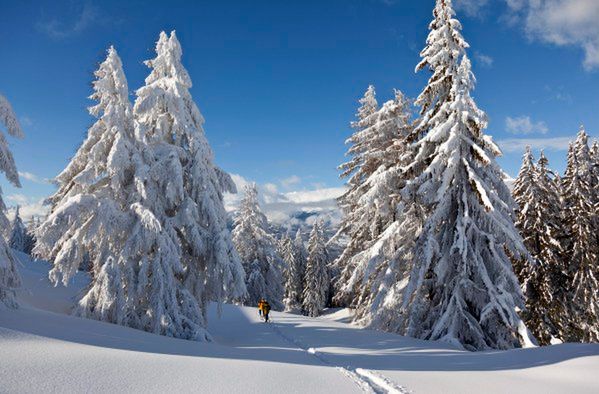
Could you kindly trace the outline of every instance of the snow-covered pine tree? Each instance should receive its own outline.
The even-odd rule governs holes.
[[[562,209],[559,191],[548,167],[548,161],[543,152],[536,166],[530,148],[527,148],[519,175],[515,182],[514,199],[519,207],[516,224],[527,248],[535,260],[521,259],[514,262],[515,270],[526,296],[526,310],[523,314],[526,324],[541,345],[549,345],[553,338],[563,339],[564,301],[564,291],[567,285],[564,274],[561,243],[562,233]]]
[[[406,144],[406,138],[412,131],[410,103],[400,91],[396,91],[395,99],[384,104],[380,110],[375,114],[378,119],[376,123],[383,134],[387,134],[391,143],[377,153],[382,159],[378,169],[367,178],[362,186],[363,195],[358,199],[358,207],[354,212],[355,221],[350,237],[363,240],[363,249],[350,256],[348,249],[344,252],[349,258],[344,268],[338,288],[338,297],[349,298],[356,309],[355,318],[365,324],[369,325],[380,317],[384,320],[390,319],[392,314],[397,314],[399,308],[384,311],[383,304],[388,305],[399,298],[399,294],[391,291],[405,276],[405,264],[398,262],[410,243],[407,236],[414,230],[414,226],[408,225],[400,228],[396,223],[401,215],[408,214],[411,208],[407,207],[405,211],[399,212],[397,208],[401,201],[400,194],[405,182],[403,167],[407,164],[410,154]],[[392,329],[387,323],[378,322],[374,324],[377,328]],[[386,298],[392,293],[393,300]]]
[[[353,200],[348,194],[360,187],[364,180],[374,171],[378,168],[378,164],[371,155],[372,145],[385,141],[379,141],[377,137],[377,129],[371,127],[376,123],[376,119],[371,116],[378,111],[378,104],[374,86],[370,85],[366,91],[363,97],[359,100],[360,106],[356,115],[357,121],[352,122],[351,126],[355,131],[353,135],[347,139],[346,144],[351,145],[346,154],[352,158],[347,162],[339,166],[342,178],[348,178],[349,190],[340,200],[342,206],[351,205]],[[378,141],[370,141],[371,137]]]
[[[533,226],[535,223],[527,220],[530,213],[529,209],[536,199],[536,176],[537,170],[535,164],[535,160],[531,148],[527,147],[523,156],[521,167],[517,177],[514,182],[513,197],[518,209],[517,219],[515,224],[526,244],[526,240],[532,240],[534,244],[535,236]],[[521,259],[514,259],[513,264],[514,271],[521,285],[525,286],[528,281],[530,275],[533,270],[530,265],[533,264],[533,260],[525,258]],[[536,214],[536,212],[531,213]]]
[[[599,184],[599,141],[595,140],[591,148],[591,158],[597,184]]]
[[[593,200],[595,211],[595,219],[594,226],[596,237],[596,244],[598,247],[598,255],[599,253],[599,141],[595,140],[591,148],[590,152],[592,171],[593,176],[592,185],[594,191]],[[599,262],[597,265],[597,278],[599,278]]]
[[[414,132],[416,154],[409,170],[415,175],[408,186],[423,205],[427,214],[422,231],[416,243],[414,254],[414,267],[410,276],[405,304],[407,316],[407,335],[423,339],[442,340],[461,345],[470,350],[505,349],[522,346],[530,340],[524,324],[516,312],[516,307],[523,307],[523,298],[518,281],[513,272],[510,257],[521,258],[528,254],[514,225],[514,202],[494,158],[502,153],[491,138],[483,133],[487,123],[486,115],[477,106],[470,94],[474,87],[475,81],[466,52],[468,45],[462,36],[460,22],[456,19],[451,0],[437,0],[426,46],[421,53],[422,60],[416,70],[430,69],[433,76],[415,103],[421,107],[421,115]]]
[[[302,266],[304,271],[307,263],[307,250],[306,250],[301,230],[299,227],[295,235],[293,242],[298,263]]]
[[[379,110],[374,86],[370,85],[359,102],[360,106],[356,115],[357,120],[351,122],[351,128],[356,131],[344,142],[350,146],[346,155],[350,157],[349,161],[339,165],[340,178],[346,178],[347,191],[338,199],[338,204],[344,215],[338,231],[334,238],[352,232],[354,220],[353,213],[358,207],[357,200],[360,196],[360,187],[368,176],[376,169],[366,164],[366,155],[369,149],[369,142],[368,138],[373,136],[373,132],[365,134],[364,130],[372,129],[374,119],[373,115]],[[342,253],[333,264],[340,273],[351,269],[347,267],[348,259],[363,247],[364,240],[350,237]],[[336,302],[342,305],[348,305],[351,301],[351,294],[339,293]],[[338,280],[345,283],[346,278]]]
[[[546,287],[543,302],[548,311],[546,319],[537,312],[539,321],[551,322],[552,334],[557,339],[564,341],[567,324],[566,320],[567,316],[566,302],[569,302],[567,292],[568,277],[564,249],[562,244],[565,237],[563,205],[557,174],[548,167],[549,162],[542,151],[537,164],[537,181],[541,196],[539,204],[543,213],[538,220],[543,226],[539,236],[540,252],[537,258],[545,264],[544,268],[540,272],[539,276],[548,275],[536,287],[541,289],[545,286],[549,286],[550,297],[548,297]],[[538,334],[541,342],[545,344],[548,337],[547,332],[543,335]],[[536,306],[528,300],[527,308],[530,312]],[[533,277],[533,282],[539,280]]]
[[[400,90],[396,90],[394,99],[387,102],[379,109],[358,123],[365,127],[354,134],[353,139],[361,142],[359,154],[361,164],[354,168],[354,172],[348,183],[348,190],[342,197],[342,206],[349,207],[345,210],[344,222],[340,230],[348,236],[349,240],[341,255],[336,259],[334,266],[342,271],[337,284],[336,302],[353,306],[363,305],[359,300],[360,282],[365,263],[362,257],[356,261],[355,256],[371,246],[374,240],[396,219],[395,212],[401,183],[397,178],[400,160],[405,152],[404,138],[411,133],[411,119],[410,103]],[[348,154],[354,154],[353,149],[359,145],[353,145]],[[365,111],[361,110],[360,115]]]
[[[9,246],[13,249],[21,252],[25,252],[27,241],[27,230],[20,216],[20,208],[18,205],[15,210],[15,216],[11,224],[11,231],[9,241]]]
[[[307,264],[305,274],[305,286],[303,296],[302,310],[304,314],[311,317],[315,317],[319,316],[326,306],[329,295],[330,280],[328,269],[328,254],[326,248],[326,240],[324,235],[323,224],[319,221],[314,223],[309,239]]]
[[[144,329],[136,321],[135,309],[139,307],[138,300],[132,295],[137,287],[136,269],[141,262],[137,255],[147,253],[143,248],[132,252],[127,246],[138,220],[129,207],[139,201],[137,172],[142,165],[134,136],[134,121],[128,96],[129,92],[121,61],[116,50],[110,46],[106,58],[96,70],[91,99],[97,103],[88,110],[98,120],[89,128],[87,137],[66,168],[56,179],[58,191],[47,200],[51,205],[50,215],[37,227],[34,254],[54,262],[49,277],[55,283],[62,282],[65,286],[87,258],[91,260],[92,281],[87,291],[79,301],[74,313],[81,316]],[[167,312],[146,310],[142,312],[149,315],[156,312],[155,319],[163,319]],[[119,276],[126,270],[130,275],[126,281]],[[117,289],[113,283],[118,283],[125,289]]]
[[[251,184],[245,187],[245,193],[236,216],[232,234],[234,244],[242,260],[248,276],[247,288],[248,296],[244,302],[248,305],[256,306],[261,298],[265,298],[274,310],[283,310],[284,284],[283,275],[284,263],[277,252],[275,239],[270,233],[267,219],[260,209],[257,196],[258,191],[255,184]]]
[[[0,235],[0,307],[16,308],[18,305],[15,295],[15,290],[21,285],[21,280],[16,268],[16,260],[10,248],[6,242],[3,235]],[[4,173],[9,182],[16,187],[20,187],[19,175],[11,152],[4,134],[0,131],[0,172]],[[4,126],[9,135],[18,138],[23,138],[23,133],[19,123],[11,105],[5,97],[0,94],[0,125]],[[9,222],[5,214],[6,208],[0,189],[0,228],[5,229],[9,229]]]
[[[565,223],[569,238],[566,248],[566,254],[568,258],[568,272],[570,280],[567,308],[568,324],[566,340],[572,342],[599,342],[599,278],[597,278],[599,256],[597,250],[593,201],[592,178],[587,134],[582,127],[575,141],[569,148],[567,166],[562,182],[562,189],[564,205]]]
[[[284,302],[286,311],[293,311],[301,309],[304,283],[305,268],[302,262],[298,257],[297,249],[294,244],[294,241],[290,238],[289,234],[285,234],[282,238],[281,243],[281,250],[280,254],[286,265],[285,278],[285,295]]]
[[[204,120],[189,91],[192,85],[191,79],[181,62],[182,50],[174,31],[169,36],[162,32],[156,45],[156,57],[146,62],[151,71],[145,82],[145,86],[137,90],[137,97],[134,107],[134,114],[137,120],[136,137],[147,146],[142,155],[147,166],[147,173],[143,175],[144,185],[142,204],[154,215],[164,233],[169,237],[174,249],[173,262],[178,261],[171,268],[196,298],[205,322],[207,302],[242,298],[246,293],[243,268],[233,245],[226,221],[226,214],[223,203],[224,191],[235,192],[235,186],[230,176],[214,164],[214,156],[203,130]]]
[[[26,226],[26,239],[25,244],[24,253],[31,255],[37,241],[36,234],[35,236],[36,229],[39,224],[38,219],[32,216],[30,220]]]

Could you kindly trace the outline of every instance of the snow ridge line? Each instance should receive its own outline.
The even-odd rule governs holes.
[[[407,394],[412,392],[407,389],[397,385],[387,378],[380,374],[374,371],[361,368],[356,368],[349,366],[346,367],[336,366],[320,353],[317,352],[314,348],[305,346],[304,344],[292,337],[290,337],[282,332],[275,323],[269,325],[275,333],[286,341],[311,355],[322,363],[328,366],[333,367],[357,384],[364,392],[375,394]]]

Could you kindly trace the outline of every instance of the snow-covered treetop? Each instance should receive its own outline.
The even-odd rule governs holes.
[[[181,62],[182,54],[182,49],[174,31],[171,32],[170,37],[163,31],[162,31],[156,44],[156,48],[157,58],[145,61],[145,64],[153,70],[145,80],[147,86],[164,78],[171,79],[181,84],[187,88],[192,88],[192,82],[187,70],[183,67]]]
[[[449,93],[452,82],[456,75],[461,59],[469,45],[464,39],[461,33],[462,26],[458,20],[454,18],[455,14],[451,0],[438,0],[433,12],[434,18],[429,27],[430,32],[427,39],[427,44],[420,54],[422,59],[415,69],[419,71],[427,67],[433,72],[425,89],[416,100],[415,104],[421,107],[421,114],[427,114],[422,117],[420,124],[415,130],[419,134],[426,131],[421,129],[435,113],[436,104],[443,101]]]
[[[56,179],[59,186],[58,192],[50,198],[48,202],[55,203],[62,199],[79,194],[91,187],[95,190],[104,189],[108,195],[124,192],[120,186],[130,174],[129,170],[131,159],[131,140],[133,136],[133,124],[132,109],[128,97],[128,87],[121,61],[116,50],[112,46],[108,49],[106,58],[94,73],[96,78],[92,84],[94,92],[89,98],[98,103],[88,108],[90,114],[99,119],[90,127],[87,137],[69,164]]]
[[[94,92],[89,98],[98,102],[95,106],[91,106],[89,110],[92,115],[99,118],[103,116],[113,115],[113,111],[119,111],[130,110],[130,108],[117,106],[114,104],[127,103],[129,91],[127,82],[125,77],[121,60],[115,48],[111,45],[107,52],[107,56],[105,60],[94,73],[96,79],[92,84]]]
[[[531,197],[529,188],[534,184],[535,180],[534,173],[535,175],[536,170],[534,162],[534,157],[530,146],[527,146],[523,158],[521,168],[514,184],[514,193],[517,202],[523,209],[523,204]],[[522,201],[518,200],[522,197]]]
[[[16,187],[21,187],[18,174],[12,153],[10,151],[6,139],[2,133],[0,133],[0,172],[4,173],[9,181]],[[9,101],[0,93],[0,125],[4,125],[9,135],[18,138],[23,138],[24,136],[21,127]]]
[[[204,119],[189,91],[192,86],[191,78],[181,62],[182,52],[181,46],[174,31],[169,36],[162,31],[156,46],[156,57],[144,63],[152,70],[145,81],[146,85],[136,91],[137,97],[134,107],[139,126],[137,130],[139,139],[148,142],[166,143],[185,148],[195,157],[194,163],[197,167],[191,171],[200,171],[199,162],[210,167],[209,171],[194,178],[205,182],[215,182],[219,192],[237,193],[234,183],[228,173],[213,165],[214,155],[209,145],[203,130]],[[214,197],[222,199],[222,195]],[[205,179],[207,175],[211,180]]]
[[[149,76],[145,79],[146,85],[136,91],[138,98],[135,104],[135,112],[140,118],[140,123],[146,125],[154,125],[158,127],[145,127],[143,137],[147,139],[160,139],[177,145],[181,140],[184,144],[200,144],[208,160],[213,160],[213,155],[203,135],[203,129],[204,119],[188,91],[192,86],[191,78],[181,62],[182,52],[181,46],[174,31],[168,36],[165,32],[161,32],[156,47],[156,58],[144,62],[151,70]],[[151,110],[159,98],[165,101],[166,106],[164,112]],[[173,119],[164,118],[169,117]]]
[[[0,124],[4,125],[11,136],[18,138],[23,138],[24,134],[22,130],[19,122],[9,101],[0,93]]]
[[[585,125],[581,125],[578,133],[576,138],[574,142],[574,152],[576,159],[578,163],[578,170],[585,173],[590,175],[591,166],[592,166],[591,150],[588,143],[588,135],[584,126]]]
[[[360,106],[356,115],[358,121],[351,124],[355,128],[360,128],[359,122],[367,118],[374,113],[378,108],[378,103],[376,99],[376,94],[374,85],[369,85],[363,97],[359,100]]]

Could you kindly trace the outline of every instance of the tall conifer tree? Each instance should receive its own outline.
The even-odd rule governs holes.
[[[16,259],[6,242],[3,235],[0,233],[0,307],[16,308],[18,305],[15,294],[16,289],[21,285],[21,280],[16,267]],[[9,182],[16,187],[20,187],[19,175],[11,152],[4,134],[0,130],[0,172],[4,173]],[[5,97],[0,94],[0,126],[4,126],[9,135],[18,138],[23,138],[23,133],[19,123],[11,105]],[[9,229],[9,222],[5,215],[6,207],[2,198],[2,193],[0,190],[0,227],[3,229]]]
[[[407,291],[409,295],[405,304],[407,315],[406,334],[423,339],[444,340],[475,350],[492,348],[503,349],[518,347],[530,341],[524,324],[516,312],[516,307],[523,307],[523,297],[509,257],[522,258],[528,254],[514,225],[514,202],[494,158],[502,153],[489,136],[483,134],[487,124],[486,114],[477,107],[471,95],[475,82],[466,52],[468,45],[461,35],[461,24],[455,17],[451,0],[437,0],[426,46],[421,53],[422,60],[416,70],[428,69],[433,73],[428,84],[416,101],[421,108],[421,115],[414,132],[417,153],[410,168],[414,176],[408,187],[426,210],[426,220],[415,247],[414,264]]]

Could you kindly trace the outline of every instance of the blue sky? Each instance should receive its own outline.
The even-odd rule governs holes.
[[[206,120],[205,129],[220,167],[283,192],[341,186],[336,166],[344,160],[344,141],[348,136],[358,100],[369,83],[376,85],[379,101],[390,99],[394,87],[415,98],[426,83],[428,72],[413,73],[426,38],[434,0],[212,1],[191,2],[183,1],[60,1],[44,2],[0,0],[0,90],[12,103],[27,136],[23,141],[10,140],[19,170],[25,174],[21,191],[0,180],[7,204],[29,204],[31,212],[39,207],[38,201],[55,190],[44,180],[57,176],[75,152],[93,121],[86,111],[92,73],[109,45],[114,45],[122,57],[133,100],[134,90],[141,86],[148,71],[142,61],[153,57],[153,45],[160,31],[175,29],[184,49],[184,62],[195,84],[191,91]],[[548,146],[550,162],[559,170],[563,169],[566,142],[583,122],[592,136],[599,136],[599,3],[594,0],[455,0],[478,81],[475,96],[480,107],[490,115],[489,133],[505,148],[505,156],[499,160],[509,174],[516,175],[525,142],[532,142],[535,147]]]

